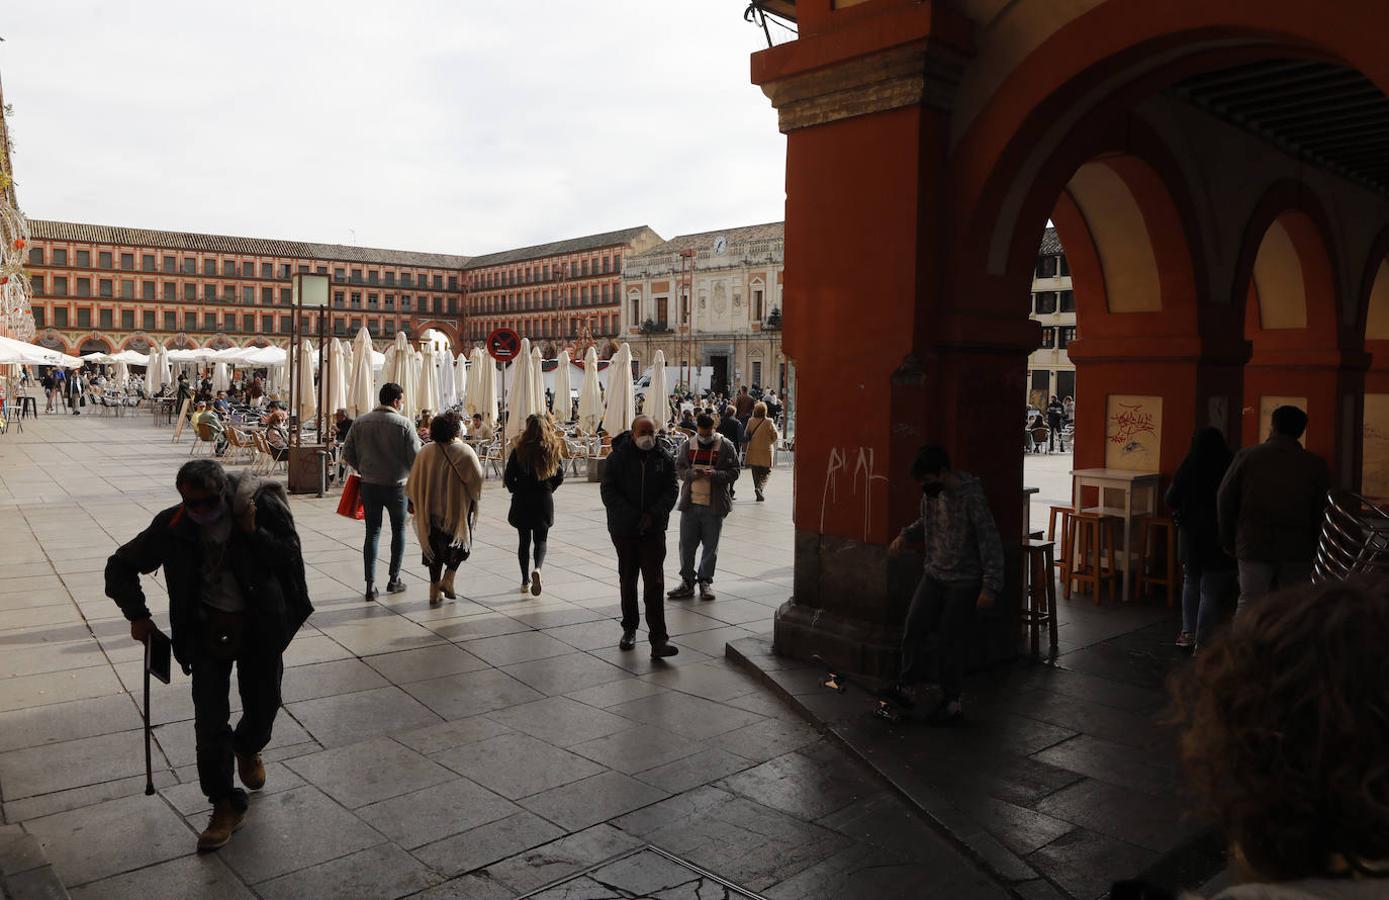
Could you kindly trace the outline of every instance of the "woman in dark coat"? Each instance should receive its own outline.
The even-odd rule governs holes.
[[[538,597],[542,590],[541,569],[546,552],[548,531],[554,520],[553,492],[563,483],[563,443],[553,428],[539,414],[527,417],[525,428],[516,440],[508,459],[504,475],[504,485],[513,496],[507,522],[517,529],[519,538],[517,554],[522,576],[521,591]],[[534,564],[532,568],[532,545]]]
[[[1212,426],[1198,430],[1193,437],[1190,450],[1174,474],[1165,498],[1178,528],[1179,555],[1183,562],[1182,629],[1177,639],[1179,647],[1198,647],[1209,640],[1218,619],[1223,596],[1235,582],[1235,561],[1220,548],[1216,500],[1218,489],[1233,456],[1221,432]]]

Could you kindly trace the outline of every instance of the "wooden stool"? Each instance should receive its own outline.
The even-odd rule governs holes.
[[[1027,583],[1025,591],[1025,604],[1019,613],[1022,623],[1029,633],[1031,652],[1034,657],[1039,657],[1040,630],[1043,624],[1049,625],[1051,655],[1055,655],[1058,648],[1058,625],[1056,613],[1056,596],[1054,576],[1053,541],[1029,540],[1023,544],[1023,551],[1027,559]]]
[[[1046,540],[1055,542],[1058,536],[1057,525],[1058,515],[1061,519],[1059,552],[1056,556],[1054,566],[1059,569],[1059,576],[1063,585],[1069,585],[1069,574],[1072,563],[1070,547],[1071,519],[1074,511],[1068,506],[1050,506]]]
[[[1157,585],[1165,588],[1167,607],[1173,607],[1179,587],[1177,560],[1176,530],[1173,520],[1168,516],[1153,515],[1144,518],[1137,568],[1136,594],[1141,597],[1147,597],[1151,587]],[[1163,538],[1162,575],[1150,575],[1148,570],[1153,552],[1152,541],[1155,534],[1161,534]]]
[[[1108,584],[1111,598],[1119,577],[1115,556],[1114,518],[1094,512],[1077,512],[1072,514],[1068,552],[1078,554],[1078,559],[1072,559],[1064,591],[1065,598],[1069,599],[1073,581],[1078,592],[1084,584],[1093,588],[1096,605],[1102,602],[1101,587]]]

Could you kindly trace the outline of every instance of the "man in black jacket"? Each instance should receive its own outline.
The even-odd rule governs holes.
[[[669,517],[678,495],[675,465],[669,453],[656,442],[654,421],[645,415],[636,417],[630,431],[615,438],[611,455],[605,461],[600,493],[606,509],[608,528],[618,555],[623,634],[619,646],[625,650],[633,649],[640,620],[637,598],[637,582],[640,575],[652,657],[657,659],[678,654],[678,649],[669,643],[664,620],[663,573]]]
[[[109,557],[105,573],[107,592],[130,622],[132,638],[143,643],[155,629],[138,577],[164,567],[174,656],[192,678],[199,784],[213,806],[211,821],[199,837],[198,850],[213,850],[225,845],[246,816],[247,795],[233,784],[233,760],[242,784],[253,791],[263,786],[266,774],[259,754],[269,741],[281,700],[282,652],[312,610],[306,586],[300,545],[283,486],[247,475],[229,477],[216,461],[199,459],[182,466],[175,481],[183,502],[157,514],[148,528]],[[234,730],[230,726],[229,688],[233,662],[236,666],[243,713]]]

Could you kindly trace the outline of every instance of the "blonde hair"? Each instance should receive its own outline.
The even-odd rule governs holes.
[[[533,414],[527,417],[525,428],[516,440],[514,452],[520,464],[541,480],[550,479],[563,465],[563,444],[558,434],[540,415]]]
[[[767,405],[763,402],[760,401],[755,403],[752,412],[752,417],[757,418],[766,418],[768,413]]]

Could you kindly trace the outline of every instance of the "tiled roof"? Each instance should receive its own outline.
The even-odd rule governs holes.
[[[711,252],[715,238],[722,235],[726,238],[730,253],[743,245],[784,239],[784,222],[770,223],[717,230],[678,236],[643,251],[639,256],[667,256],[688,249]],[[640,257],[635,256],[628,259],[634,260]]]
[[[1063,254],[1064,250],[1059,240],[1055,227],[1047,227],[1044,232],[1038,252],[1038,256],[1054,256]]]
[[[614,246],[636,244],[639,250],[661,240],[659,235],[646,225],[631,228],[488,254],[471,258],[465,267],[472,269],[521,262],[529,260]]]
[[[460,269],[470,261],[466,256],[292,241],[168,231],[40,220],[30,220],[31,236],[36,239],[66,240],[138,247],[151,247],[208,252],[271,256],[357,263],[414,266]]]

